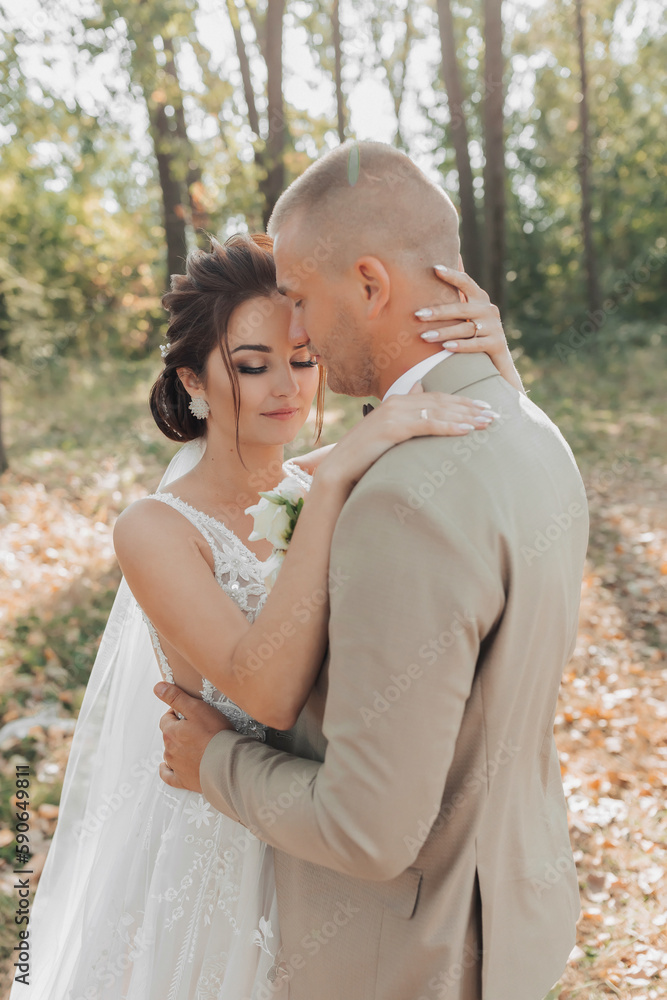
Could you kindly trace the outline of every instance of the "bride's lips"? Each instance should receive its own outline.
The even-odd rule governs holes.
[[[299,412],[298,408],[287,408],[263,413],[261,415],[281,420],[287,420],[289,419]]]

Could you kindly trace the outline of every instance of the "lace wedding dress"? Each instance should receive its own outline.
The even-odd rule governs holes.
[[[50,884],[40,913],[40,892],[36,898],[35,969],[33,1000],[279,1000],[288,998],[288,983],[280,966],[280,945],[271,849],[240,825],[215,810],[201,794],[170,788],[158,776],[154,749],[151,763],[125,792],[121,784],[104,797],[112,813],[106,821],[116,826],[112,844],[98,841],[94,860],[87,859],[85,831],[94,827],[79,824],[74,834],[80,841],[79,855],[88,878],[58,948],[51,948],[51,969],[42,965],[38,951],[51,908],[50,946],[57,934],[56,892]],[[253,623],[268,595],[262,579],[263,563],[223,524],[167,492],[156,492],[151,498],[166,503],[191,521],[211,546],[217,583]],[[237,730],[262,741],[266,728],[249,717],[206,679],[202,679],[201,698],[227,716]],[[154,627],[135,603],[132,612],[148,632],[164,680],[173,681],[173,674]],[[284,463],[284,471],[308,488],[312,478],[291,462]],[[10,998],[27,995],[15,983]],[[51,873],[46,882],[55,882],[61,873]],[[70,873],[75,891],[77,872]]]

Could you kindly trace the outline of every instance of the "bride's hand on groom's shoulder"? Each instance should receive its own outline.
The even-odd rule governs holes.
[[[164,742],[164,762],[160,764],[159,773],[163,781],[172,787],[186,789],[196,792],[202,792],[199,776],[200,763],[209,742],[219,732],[233,727],[229,720],[216,709],[197,698],[192,697],[176,685],[161,681],[154,688],[154,693],[171,708],[161,717],[160,724]]]
[[[424,390],[419,381],[408,393],[391,395],[342,437],[322,462],[315,476],[315,482],[336,483],[350,489],[382,454],[395,445],[417,436],[463,436],[475,430],[487,428],[498,415],[482,400],[474,400],[464,396]]]

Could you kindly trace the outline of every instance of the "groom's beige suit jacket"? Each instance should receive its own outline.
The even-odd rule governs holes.
[[[574,648],[588,522],[584,488],[571,451],[556,427],[537,406],[506,383],[485,354],[447,357],[421,380],[425,388],[485,399],[501,414],[489,430],[455,438],[423,437],[405,442],[385,453],[355,486],[339,517],[331,547],[329,651],[315,688],[293,731],[265,745],[227,730],[213,737],[199,769],[205,797],[219,810],[239,821],[274,847],[283,963],[294,1000],[541,1000],[561,974],[574,943],[579,898],[553,726],[561,673]],[[481,894],[481,931],[471,926]],[[295,607],[295,624],[305,608]]]

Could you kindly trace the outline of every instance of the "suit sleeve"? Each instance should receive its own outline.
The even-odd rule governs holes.
[[[239,821],[267,843],[298,857],[355,877],[379,880],[393,879],[413,863],[424,839],[417,830],[429,829],[437,817],[465,705],[471,689],[481,642],[497,620],[503,606],[502,582],[474,546],[463,510],[457,519],[426,503],[418,511],[408,507],[403,483],[366,484],[362,481],[343,508],[332,542],[331,575],[339,583],[331,592],[329,687],[322,730],[328,742],[324,763],[304,760],[231,732],[219,733],[208,745],[199,770],[204,794],[217,809]]]

